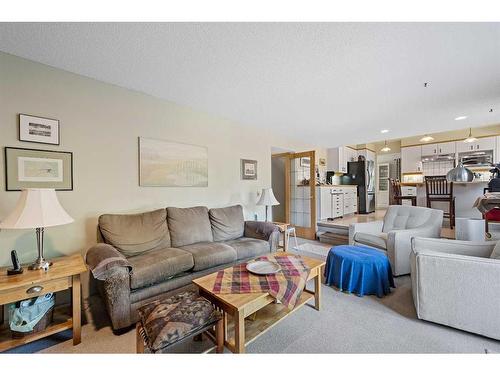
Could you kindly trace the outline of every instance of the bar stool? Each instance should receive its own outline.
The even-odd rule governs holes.
[[[450,222],[450,228],[453,229],[455,225],[455,198],[453,195],[453,182],[448,182],[445,176],[425,176],[426,191],[427,203],[427,207],[431,208],[432,202],[443,202],[448,203],[449,207],[449,211],[444,213],[444,218],[449,218]]]
[[[417,205],[417,197],[408,195],[406,196],[402,195],[400,180],[389,178],[390,187],[389,202],[390,205],[402,205],[402,201],[405,200],[411,200],[412,207]]]
[[[298,244],[295,227],[288,227],[286,230],[287,244],[287,248],[289,248],[290,235],[293,235],[295,244],[295,250],[299,250],[298,248]]]

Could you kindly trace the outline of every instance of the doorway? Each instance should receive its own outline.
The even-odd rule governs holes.
[[[272,183],[273,191],[277,199],[282,204],[273,207],[273,221],[288,223],[296,228],[297,236],[308,239],[316,239],[316,164],[315,151],[306,151],[301,153],[285,152],[272,155]]]

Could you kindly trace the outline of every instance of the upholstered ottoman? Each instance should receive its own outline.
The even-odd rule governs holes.
[[[184,340],[205,333],[216,343],[216,353],[222,353],[224,344],[224,333],[222,317],[221,313],[215,309],[211,303],[194,292],[187,291],[168,298],[160,299],[147,304],[138,310],[140,319],[136,326],[137,344],[137,353],[161,353],[171,346]]]
[[[328,285],[333,285],[341,290],[356,294],[360,296],[367,294],[375,294],[379,297],[389,294],[391,287],[395,287],[390,263],[385,253],[376,249],[363,246],[342,245],[331,248],[327,258],[325,270],[325,283]]]

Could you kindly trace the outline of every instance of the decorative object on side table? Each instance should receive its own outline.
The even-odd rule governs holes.
[[[257,161],[255,160],[242,159],[240,160],[241,166],[241,179],[244,180],[257,180]]]
[[[19,114],[19,141],[48,144],[59,145],[60,141],[59,120],[40,117],[23,114]]]
[[[261,195],[257,203],[257,205],[266,206],[266,212],[265,221],[269,221],[268,209],[270,205],[271,206],[279,205],[280,204],[275,197],[272,188],[263,188],[261,194]]]
[[[38,257],[34,263],[30,266],[30,269],[43,269],[47,270],[51,263],[44,259],[43,249],[44,241],[44,228],[71,223],[73,220],[67,213],[60,204],[54,189],[28,189],[23,190],[15,208],[7,218],[0,222],[0,229],[36,229],[36,236],[38,253]]]
[[[21,148],[5,147],[5,164],[6,186],[6,191],[18,191],[29,188],[50,188],[58,190],[73,190],[73,154],[69,152],[41,150]]]
[[[15,275],[22,274],[24,271],[19,261],[16,250],[12,250],[11,253],[11,259],[13,266],[13,268],[9,269],[7,269],[7,275]]]

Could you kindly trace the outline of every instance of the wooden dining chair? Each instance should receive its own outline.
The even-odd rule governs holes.
[[[449,210],[444,212],[444,217],[449,218],[450,222],[450,228],[453,229],[455,225],[455,198],[453,194],[453,182],[448,182],[445,176],[426,176],[425,179],[426,191],[427,207],[431,208],[432,202],[443,202],[448,203]]]
[[[400,181],[396,179],[389,178],[390,189],[389,196],[389,204],[392,205],[402,205],[402,201],[405,200],[411,200],[412,206],[416,206],[417,204],[417,196],[403,195],[402,194]]]

